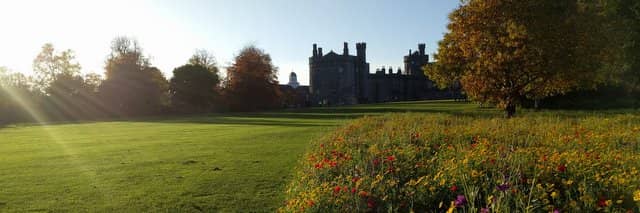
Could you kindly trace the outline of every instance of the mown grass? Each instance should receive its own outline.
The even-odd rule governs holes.
[[[429,101],[296,110],[289,110],[244,114],[222,114],[123,121],[68,123],[44,125],[21,125],[7,126],[0,129],[0,212],[25,211],[144,212],[165,210],[181,212],[216,211],[272,211],[283,204],[285,186],[292,177],[293,169],[311,140],[319,137],[354,118],[391,112],[421,112],[462,113],[477,114],[481,111],[491,114],[494,110],[479,110],[472,104],[448,101]]]
[[[0,212],[23,212],[27,211],[58,212],[201,212],[229,211],[246,212],[270,212],[283,205],[285,198],[284,192],[294,173],[294,168],[311,142],[353,119],[368,115],[378,115],[389,113],[413,112],[418,114],[441,113],[474,118],[501,117],[501,112],[492,109],[478,108],[476,104],[448,101],[424,101],[342,107],[275,111],[259,113],[219,114],[196,116],[155,118],[124,121],[85,122],[42,125],[31,125],[25,124],[0,127]],[[562,112],[568,116],[583,116],[593,114],[619,114],[627,111],[594,112]]]

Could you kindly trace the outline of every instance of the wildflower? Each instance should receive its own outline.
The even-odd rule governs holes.
[[[361,197],[367,197],[368,195],[369,194],[365,191],[361,191],[357,194]]]
[[[447,209],[446,213],[453,213],[453,212],[456,208],[455,202],[453,201],[452,201],[450,206],[448,210]]]
[[[636,190],[634,193],[633,200],[636,201],[640,201],[640,190]]]
[[[505,191],[509,188],[509,184],[505,183],[506,184],[503,184],[496,186],[497,190],[504,192]]]
[[[311,207],[315,205],[315,204],[312,200],[308,200],[307,203],[308,206]]]
[[[560,213],[560,210],[556,209],[555,210],[554,208],[553,213]]]
[[[360,177],[353,177],[352,180],[352,182],[358,182],[360,179]]]
[[[377,159],[374,159],[372,163],[375,165],[373,166],[378,166],[380,163],[379,159],[375,158]]]
[[[374,208],[376,204],[374,200],[371,198],[370,197],[367,201],[367,207],[370,208]]]
[[[329,165],[330,163],[330,167],[336,167],[337,166],[337,162],[335,161],[330,161]]]
[[[456,185],[452,185],[454,186],[451,186],[450,191],[455,192],[456,192],[458,188]]]
[[[601,197],[597,202],[597,206],[600,207],[605,207],[607,206],[607,202],[606,199]]]
[[[394,162],[396,158],[395,157],[395,156],[391,155],[387,157],[387,161],[392,162],[393,160]]]
[[[317,163],[313,166],[317,169],[321,169],[323,166],[323,164],[321,163]]]
[[[355,187],[351,189],[351,193],[354,194],[355,194],[357,190],[356,189]]]
[[[487,208],[481,208],[480,212],[483,213],[489,213],[489,209]]]
[[[559,165],[558,164],[557,170],[562,173],[564,173],[566,171],[567,167],[563,164]]]
[[[340,192],[341,188],[340,186],[336,186],[333,191],[335,193],[333,194],[338,194]]]
[[[558,197],[558,193],[555,191],[554,190],[551,194],[551,197],[555,199],[556,198]]]
[[[464,206],[467,202],[467,201],[464,195],[459,195],[455,198],[457,199],[454,201],[456,208]]]

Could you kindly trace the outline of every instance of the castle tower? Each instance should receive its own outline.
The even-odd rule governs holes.
[[[425,49],[426,45],[424,43],[420,43],[419,45],[418,43],[419,48],[419,52],[421,56],[425,56]]]
[[[317,57],[318,53],[317,46],[318,45],[314,43],[313,46],[313,51],[312,55],[313,57]]]
[[[344,42],[343,50],[343,54],[344,56],[348,56],[349,54],[348,43],[346,42]]]
[[[365,61],[366,63],[366,43],[356,43],[357,56],[361,61]]]
[[[405,71],[406,75],[421,77],[425,76],[423,71],[422,68],[423,66],[429,63],[429,57],[425,52],[426,45],[422,43],[418,44],[418,51],[413,52],[409,49],[409,55],[405,56],[404,59]]]

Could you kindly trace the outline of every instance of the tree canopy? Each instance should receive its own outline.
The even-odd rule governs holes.
[[[604,33],[598,33],[591,24],[599,23],[600,17],[577,1],[559,1],[553,0],[531,1],[505,0],[468,0],[462,2],[461,6],[450,14],[449,19],[448,31],[439,45],[435,66],[425,66],[426,74],[443,88],[458,81],[468,96],[477,101],[493,103],[504,109],[508,118],[515,113],[516,106],[525,98],[537,99],[566,92],[575,88],[592,86],[603,78],[598,71],[601,62],[597,59],[603,54]]]
[[[112,112],[109,113],[120,115],[145,115],[157,113],[165,107],[168,101],[167,99],[168,83],[158,68],[152,67],[148,59],[143,56],[141,48],[135,40],[124,37],[118,37],[112,41],[111,53],[106,61],[105,74],[106,79],[102,83],[99,88],[103,101]]]
[[[230,109],[240,111],[248,111],[278,107],[280,104],[280,92],[278,87],[277,74],[277,68],[272,64],[271,57],[262,50],[254,46],[247,46],[241,50],[239,54],[235,57],[234,62],[227,69],[227,78],[225,84],[225,91],[226,99],[229,105]]]

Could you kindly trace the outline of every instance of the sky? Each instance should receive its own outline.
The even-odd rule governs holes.
[[[83,73],[104,73],[105,60],[110,51],[110,42],[117,36],[133,37],[140,43],[145,55],[149,56],[152,64],[160,69],[169,78],[174,68],[184,64],[196,49],[205,49],[211,52],[222,69],[230,64],[240,49],[248,45],[255,45],[268,53],[279,70],[278,78],[281,83],[287,83],[289,72],[296,72],[299,83],[308,86],[308,59],[312,53],[312,44],[316,42],[325,54],[332,50],[341,54],[343,42],[348,42],[350,53],[355,56],[355,42],[367,42],[367,59],[371,66],[370,71],[382,66],[402,67],[402,58],[410,49],[417,50],[417,43],[426,43],[426,53],[436,53],[437,43],[446,31],[449,13],[458,6],[460,0],[223,0],[158,0],[154,1],[136,0],[73,1],[69,0],[2,0],[0,4],[0,65],[17,72],[32,73],[32,63],[44,43],[52,43],[57,50],[73,49]]]

